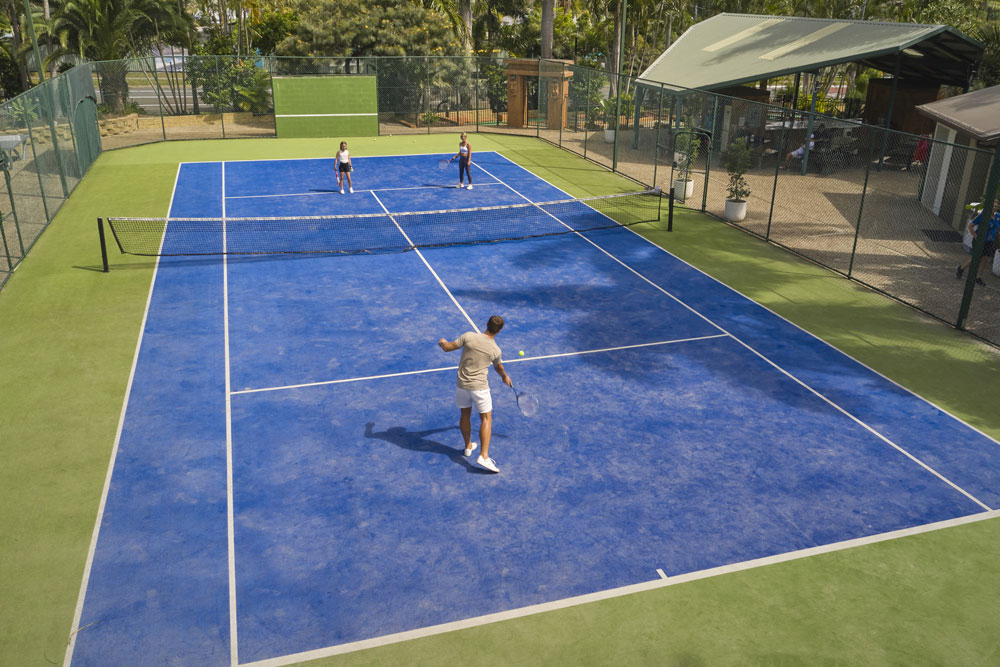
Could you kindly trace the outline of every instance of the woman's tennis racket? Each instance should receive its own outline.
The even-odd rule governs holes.
[[[439,169],[444,170],[452,163],[452,159],[444,158],[438,161],[438,165]]]
[[[511,388],[514,393],[518,407],[523,416],[530,418],[535,416],[539,412],[540,406],[538,399],[532,394],[525,392],[518,392],[511,384]]]

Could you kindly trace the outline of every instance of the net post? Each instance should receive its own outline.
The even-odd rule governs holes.
[[[109,268],[104,227],[104,219],[99,217],[97,221],[102,258],[103,273],[109,272]]]
[[[673,223],[674,207],[674,189],[675,188],[671,187],[669,192],[668,209],[668,222],[667,231],[672,232]]]

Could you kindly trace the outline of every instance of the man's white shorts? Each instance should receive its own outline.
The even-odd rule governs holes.
[[[488,413],[492,411],[492,403],[491,394],[489,389],[471,390],[456,388],[456,405],[460,408],[467,408],[474,407],[476,411],[480,414]]]

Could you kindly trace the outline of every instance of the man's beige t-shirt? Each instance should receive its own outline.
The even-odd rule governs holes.
[[[483,334],[472,332],[466,332],[455,341],[463,348],[457,376],[457,387],[468,390],[477,390],[488,389],[488,370],[490,366],[501,359],[501,351],[493,339]]]

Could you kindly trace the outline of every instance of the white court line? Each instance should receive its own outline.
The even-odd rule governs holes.
[[[376,375],[306,383],[292,385],[240,390],[231,392],[232,395],[256,393],[353,382],[430,373],[451,370],[456,370],[459,366],[448,366],[435,368]],[[590,354],[628,349],[665,345],[727,337],[727,333],[705,336],[645,343],[614,347],[527,357],[521,357],[505,360],[504,363],[512,363]]]
[[[375,193],[371,191],[371,194],[390,218],[394,224],[425,265],[435,278],[439,284],[466,319],[477,333],[481,332],[470,316],[454,296],[426,259],[421,251],[414,246],[413,242],[398,223],[395,218],[384,205]]]
[[[228,282],[226,212],[225,161],[222,165],[222,218],[224,311],[223,309],[224,329],[225,390],[226,434],[226,474],[227,496],[227,537],[228,559],[230,653],[232,667],[239,665],[238,654],[235,559],[234,492],[232,433],[230,340],[229,331]]]
[[[336,195],[340,198],[339,191],[332,190],[321,192],[291,193],[252,195],[245,195],[227,196],[226,199],[239,199],[260,198],[283,197],[310,196],[323,196]],[[448,184],[441,184],[437,185],[412,186],[368,189],[356,189],[354,193],[410,190],[424,190],[457,189],[456,186]],[[479,187],[505,185],[499,182],[488,182],[479,184]]]
[[[586,241],[626,269],[659,291],[724,333],[732,337],[735,341],[778,371],[805,389],[908,458],[987,511],[993,509],[915,456],[823,394],[789,372],[745,342],[645,276],[580,232],[573,230],[576,236]],[[571,230],[572,228],[551,213],[540,207],[538,208]],[[511,187],[510,189],[527,201],[532,201]]]
[[[293,118],[316,117],[346,117],[369,116],[376,116],[377,113],[370,112],[366,113],[340,114],[276,114],[274,118]]]
[[[631,226],[622,226],[627,230],[649,245],[664,253],[714,282],[747,300],[826,346],[841,354],[855,363],[909,394],[929,405],[992,442],[1000,447],[1000,440],[986,433],[926,398],[838,348],[828,341],[807,330],[803,327],[739,291],[683,259],[634,230]],[[492,151],[509,163],[544,182],[568,197],[573,198],[570,194],[538,175],[510,159],[497,151]],[[596,211],[605,217],[612,218]]]
[[[668,579],[667,575],[664,573],[662,569],[658,568],[657,567],[656,571],[660,578],[665,580]]]
[[[246,162],[268,162],[291,161],[326,160],[334,161],[334,156],[323,157],[323,156],[310,157],[257,159],[230,159],[225,161],[229,163]],[[376,158],[384,158],[405,157],[440,156],[453,155],[449,152],[439,152],[403,154],[369,155],[354,157],[353,155],[351,159],[359,159],[366,160]],[[219,160],[207,160],[205,161],[190,161],[182,162],[179,164],[197,164],[219,162]],[[476,153],[493,153],[504,157],[495,151],[481,151]]]
[[[1000,517],[1000,511],[990,511],[938,522],[786,553],[648,581],[626,586],[452,622],[392,634],[254,662],[245,663],[243,667],[281,667],[297,663],[456,631],[633,594],[732,573],[744,571],[819,555],[930,532]]]
[[[154,264],[154,269],[140,326],[131,368],[124,396],[109,463],[105,479],[91,540],[88,551],[82,580],[63,663],[65,667],[70,667],[83,609],[102,521],[106,506],[112,475],[116,461],[127,409],[131,393],[157,275],[160,256],[159,251]],[[179,163],[168,209],[169,218],[181,168]],[[165,224],[159,247],[161,252],[167,229]]]

